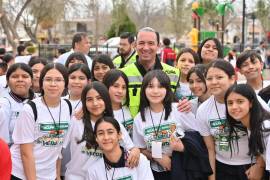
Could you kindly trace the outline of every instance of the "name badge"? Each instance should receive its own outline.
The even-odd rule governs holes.
[[[152,157],[155,158],[162,158],[162,142],[160,142],[152,141],[152,148],[151,149],[152,153]]]

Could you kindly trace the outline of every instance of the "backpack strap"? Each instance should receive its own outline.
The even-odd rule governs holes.
[[[71,103],[68,99],[64,99],[68,105],[69,107],[70,117],[72,114],[72,107]]]
[[[36,105],[33,101],[29,100],[28,102],[27,100],[27,105],[28,103],[31,107],[33,111],[35,123],[37,119],[37,110]]]

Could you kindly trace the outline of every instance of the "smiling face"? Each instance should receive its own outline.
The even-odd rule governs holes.
[[[91,89],[87,92],[86,97],[86,107],[89,112],[91,116],[91,120],[96,120],[102,116],[105,110],[105,103],[102,98],[100,94],[94,89]]]
[[[227,106],[228,112],[235,120],[240,121],[244,124],[248,124],[245,122],[249,121],[250,114],[249,112],[252,105],[249,100],[245,97],[237,93],[233,92],[232,93],[231,92],[227,98]]]
[[[119,146],[119,142],[121,138],[121,133],[118,133],[116,129],[111,123],[103,121],[98,125],[96,135],[96,140],[99,146],[103,151],[105,153],[109,152],[113,152],[115,149],[115,148]]]
[[[191,74],[189,78],[189,87],[192,92],[195,96],[199,97],[205,94],[206,92],[206,85],[199,77],[198,75],[197,77],[197,75],[195,72]]]
[[[234,84],[235,80],[235,76],[232,76],[230,79],[229,76],[224,71],[218,68],[212,67],[210,67],[207,73],[206,80],[207,87],[210,93],[211,94],[215,96],[215,97],[219,99],[223,99],[225,94],[225,93],[230,86]]]
[[[94,71],[94,75],[95,79],[96,79],[101,82],[102,82],[105,75],[110,69],[111,68],[107,65],[102,63],[96,62],[96,63],[93,70]]]
[[[263,63],[257,58],[255,58],[253,62],[252,62],[250,58],[247,59],[247,60],[243,62],[240,68],[240,73],[244,75],[245,76],[247,80],[254,80],[254,79],[256,80],[257,78],[261,78],[261,74],[263,67]]]
[[[203,60],[203,63],[206,64],[210,63],[212,61],[216,60],[218,57],[218,50],[216,45],[214,41],[213,40],[210,40],[206,41],[202,48],[201,52],[201,56]]]
[[[126,96],[126,87],[127,89],[124,79],[121,77],[120,76],[116,82],[115,80],[115,83],[111,86],[109,88],[110,100],[111,98],[112,104],[117,104],[121,105],[121,104]]]
[[[146,88],[145,91],[146,96],[150,104],[150,106],[160,105],[163,104],[164,99],[166,95],[166,88],[161,86],[157,78],[153,78],[149,83]]]
[[[187,53],[183,53],[179,58],[177,62],[177,67],[181,70],[181,74],[186,75],[187,75],[189,70],[193,67],[195,66],[195,61],[191,53],[185,52]]]
[[[143,32],[139,32],[137,36],[136,47],[137,53],[142,64],[152,63],[155,62],[157,52],[160,45],[159,45],[157,41],[157,37],[155,32],[147,32],[141,31]]]
[[[48,71],[47,72],[43,79],[43,84],[44,96],[48,97],[49,98],[56,99],[60,98],[63,92],[65,87],[65,83],[63,75],[56,69],[52,69]]]
[[[17,69],[12,73],[11,74],[9,78],[7,83],[12,92],[19,96],[24,97],[28,97],[29,91],[30,88],[32,84],[32,80],[30,74],[29,74],[25,71],[21,69]]]
[[[88,83],[89,82],[86,76],[81,70],[79,70],[72,72],[69,76],[69,82],[68,87],[70,96],[79,97],[80,99],[81,95],[83,89]]]

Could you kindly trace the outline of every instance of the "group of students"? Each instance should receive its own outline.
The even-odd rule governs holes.
[[[195,177],[198,173],[197,169],[189,169],[184,167],[197,167],[196,162],[192,165],[183,159],[184,174],[180,174],[182,179],[189,179],[191,173],[193,179],[215,179],[219,180],[260,179],[268,176],[266,171],[270,170],[268,134],[270,126],[270,118],[269,107],[257,94],[259,90],[263,88],[263,81],[261,75],[261,60],[254,51],[247,51],[240,55],[237,64],[240,72],[246,76],[247,84],[237,84],[237,75],[233,66],[228,62],[219,58],[223,57],[220,43],[215,38],[206,40],[202,43],[197,54],[192,49],[183,49],[178,55],[176,65],[181,71],[179,86],[176,92],[172,92],[169,77],[161,70],[151,70],[144,76],[141,89],[139,112],[135,117],[130,116],[129,105],[128,78],[121,70],[115,69],[112,60],[106,55],[97,55],[92,64],[91,72],[83,54],[77,53],[70,54],[65,66],[57,63],[48,63],[44,58],[34,58],[29,61],[29,65],[21,63],[12,64],[6,74],[7,87],[8,91],[2,93],[0,113],[0,136],[9,144],[12,161],[12,180],[29,179],[64,179],[68,180],[99,179],[171,179],[179,177],[174,168],[179,165],[175,160],[175,153],[196,158],[202,154],[192,153],[188,139],[191,132],[196,131],[203,137],[197,137],[198,141],[202,138],[204,143],[201,147],[206,149],[206,156],[210,169],[204,176]],[[191,112],[180,112],[177,108],[177,99],[189,98],[191,106]]]

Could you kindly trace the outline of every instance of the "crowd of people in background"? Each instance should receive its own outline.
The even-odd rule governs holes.
[[[177,52],[170,47],[170,39],[163,38],[164,49],[158,54],[161,45],[159,33],[150,27],[143,27],[136,35],[126,32],[120,35],[119,56],[112,59],[109,55],[99,54],[91,58],[88,54],[91,43],[86,33],[78,33],[73,36],[71,50],[63,53],[54,62],[42,57],[25,54],[25,47],[21,45],[17,48],[18,55],[14,57],[0,48],[0,180],[106,180],[111,179],[180,180],[254,180],[269,179],[270,161],[270,87],[263,78],[262,70],[269,67],[264,41],[256,50],[247,49],[239,54],[233,49],[225,58],[223,48],[218,38],[207,38],[199,44],[197,51],[190,48],[184,48]],[[246,81],[242,82],[238,78],[239,73],[245,77]]]

